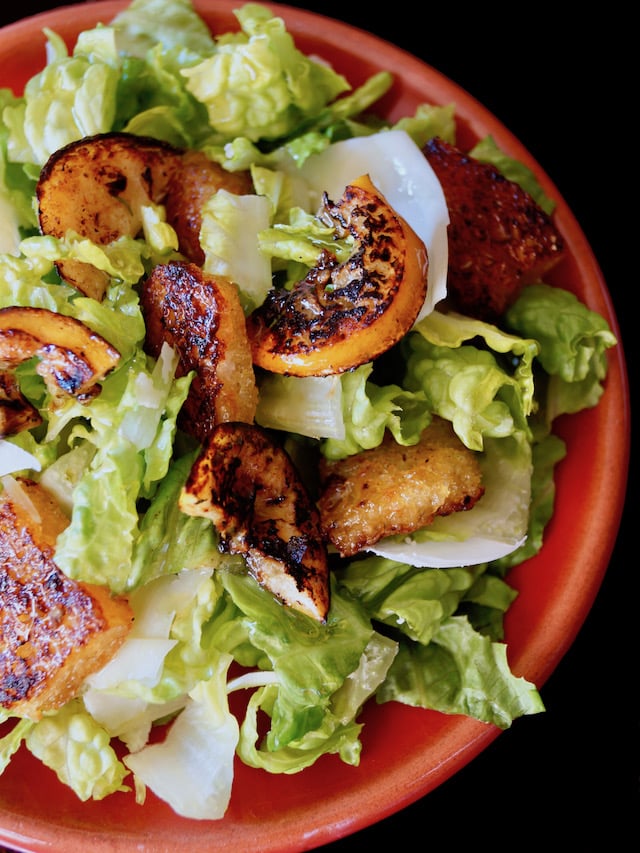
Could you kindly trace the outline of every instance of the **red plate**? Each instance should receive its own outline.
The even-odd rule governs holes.
[[[115,794],[100,802],[83,803],[25,750],[18,752],[0,779],[0,840],[24,850],[69,853],[126,853],[138,849],[155,853],[307,850],[347,836],[408,806],[455,774],[495,739],[500,730],[466,719],[390,704],[365,708],[362,759],[356,769],[329,755],[299,775],[275,776],[238,764],[230,807],[223,820],[212,822],[181,819],[150,792],[144,806],[136,805],[132,794]],[[541,554],[510,572],[509,582],[521,592],[505,618],[508,656],[513,671],[542,686],[571,645],[598,592],[613,549],[623,507],[629,457],[630,418],[627,375],[621,346],[609,351],[609,370],[604,397],[596,408],[560,421],[556,429],[567,442],[568,454],[557,470],[557,506]],[[418,102],[456,103],[461,148],[490,133],[499,146],[534,170],[547,193],[558,201],[555,219],[567,245],[568,257],[547,280],[574,291],[590,308],[602,314],[620,340],[619,327],[607,288],[587,239],[555,186],[518,140],[495,117],[457,85],[420,60],[370,34],[310,12],[269,4],[276,14],[282,14],[302,51],[321,55],[356,86],[381,68],[393,72],[396,83],[382,104],[390,120],[412,114]],[[51,28],[74,45],[76,34],[100,21],[106,23],[127,4],[110,0],[58,9],[9,26],[0,31],[0,85],[20,93],[26,81],[45,64],[43,27]],[[237,27],[232,11],[240,5],[236,0],[200,0],[194,4],[216,33]]]

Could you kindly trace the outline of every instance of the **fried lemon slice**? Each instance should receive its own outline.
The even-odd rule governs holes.
[[[0,310],[0,437],[31,428],[41,422],[40,415],[21,394],[14,372],[21,364],[33,358],[39,360],[35,371],[43,378],[54,404],[61,404],[69,395],[85,403],[100,392],[99,384],[119,363],[120,353],[103,338],[77,319],[42,308],[8,306]]]
[[[142,208],[152,204],[164,204],[173,176],[181,167],[181,152],[167,143],[123,132],[110,132],[77,140],[53,153],[42,169],[36,188],[39,224],[43,234],[61,238],[70,230],[101,245],[106,245],[124,235],[136,237],[143,229]],[[110,281],[107,273],[84,261],[68,259],[56,263],[59,275],[87,296],[101,300]]]
[[[335,256],[325,251],[318,265],[290,290],[272,289],[263,304],[248,317],[247,326],[255,365],[275,373],[297,376],[320,376],[341,373],[361,365],[380,355],[400,340],[412,326],[424,302],[427,289],[428,256],[425,245],[405,220],[394,211],[365,174],[346,187],[341,199],[335,204],[325,196],[319,218],[334,226],[339,238],[353,237],[355,249],[345,262],[340,263]]]
[[[242,555],[251,574],[259,584],[286,605],[322,623],[326,621],[329,605],[329,573],[326,547],[322,539],[319,514],[289,456],[283,448],[273,442],[266,431],[252,424],[226,422],[215,426],[191,470],[179,499],[179,508],[188,515],[210,518],[218,531],[220,551]]]

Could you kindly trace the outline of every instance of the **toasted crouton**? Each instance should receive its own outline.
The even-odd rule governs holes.
[[[441,184],[450,214],[449,239],[448,296],[459,312],[494,324],[515,301],[524,286],[537,280],[562,259],[564,248],[563,240],[551,219],[539,206],[533,198],[516,183],[507,179],[491,165],[480,162],[438,138],[433,138],[424,146],[423,151]]]
[[[66,577],[54,561],[54,548],[57,537],[68,523],[66,516],[45,489],[32,480],[17,479],[16,493],[4,491],[0,496],[0,706],[11,714],[38,720],[44,712],[57,709],[75,696],[86,678],[103,667],[113,656],[128,634],[133,622],[133,614],[125,598],[113,598],[107,588],[78,582]]]
[[[257,406],[258,395],[244,315],[236,285],[229,281],[203,272],[196,264],[176,261],[156,266],[142,286],[141,303],[146,325],[146,350],[158,358],[163,342],[170,344],[179,354],[178,376],[196,371],[180,417],[182,428],[202,443],[216,423],[231,421],[253,422]]]
[[[484,493],[480,468],[476,456],[464,446],[455,434],[449,422],[436,417],[423,432],[419,442],[412,446],[400,446],[389,432],[380,446],[340,460],[321,460],[321,490],[318,502],[323,533],[343,557],[350,557],[389,535],[410,533],[430,524],[436,517],[471,508]]]

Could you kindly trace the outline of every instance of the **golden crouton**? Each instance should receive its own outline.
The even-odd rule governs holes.
[[[343,557],[350,557],[389,535],[410,533],[431,524],[435,517],[472,508],[484,492],[478,459],[457,437],[448,421],[435,417],[415,446],[400,446],[389,432],[380,446],[337,461],[323,460],[321,464],[321,490],[318,502],[323,533]]]
[[[537,280],[562,258],[564,247],[563,240],[552,221],[531,196],[516,183],[507,179],[491,165],[480,162],[438,138],[433,138],[422,149],[441,184],[450,214],[449,239],[448,294],[457,311],[494,324],[515,301],[524,286]]]
[[[32,480],[16,479],[17,493],[0,493],[0,707],[11,714],[38,720],[44,712],[56,709],[74,697],[87,677],[100,669],[111,659],[126,637],[132,625],[133,614],[126,599],[112,597],[107,587],[77,582],[66,577],[54,561],[54,548],[57,537],[68,523],[66,516],[45,489]]]
[[[196,373],[180,416],[182,428],[202,443],[216,423],[231,421],[253,422],[257,406],[258,395],[244,315],[236,286],[230,281],[207,274],[197,264],[176,261],[156,266],[142,286],[141,304],[146,325],[146,350],[155,357],[159,355],[163,342],[170,344],[179,354],[178,376],[185,376],[192,370]]]

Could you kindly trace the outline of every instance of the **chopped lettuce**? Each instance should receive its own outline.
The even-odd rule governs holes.
[[[128,771],[118,758],[111,744],[109,735],[84,708],[79,699],[73,699],[53,715],[44,717],[26,731],[25,742],[30,752],[56,773],[61,782],[69,786],[80,800],[100,800],[114,792],[131,790],[123,783]]]
[[[531,403],[528,393],[531,359],[516,360],[517,370],[511,371],[511,365],[498,357],[505,351],[502,347],[495,354],[491,349],[470,344],[439,345],[434,343],[425,324],[405,339],[408,353],[405,385],[410,390],[424,392],[430,410],[451,422],[456,433],[463,443],[472,450],[481,451],[487,438],[503,438],[519,431],[528,431],[527,418]],[[517,373],[525,370],[525,382]],[[487,338],[487,344],[492,345],[492,338]]]
[[[282,19],[274,16],[266,7],[249,2],[237,10],[236,15],[242,28],[242,33],[218,38],[215,52],[198,64],[183,70],[188,90],[207,107],[210,124],[216,133],[224,140],[242,136],[252,141],[277,139],[291,134],[310,116],[315,114],[339,95],[350,88],[346,80],[327,65],[304,55],[297,48]]]
[[[372,618],[392,627],[402,638],[388,674],[376,695],[378,702],[398,701],[451,714],[462,713],[507,729],[514,718],[544,710],[535,686],[524,679],[514,677],[508,666],[505,646],[490,639],[473,628],[466,616],[455,616],[459,603],[476,585],[486,567],[476,566],[465,569],[421,569],[376,557],[351,564],[339,577],[339,582],[362,601]],[[511,599],[496,599],[505,610]],[[496,596],[484,597],[494,605]]]
[[[417,442],[422,431],[431,421],[432,414],[422,393],[406,391],[396,384],[380,386],[369,380],[373,369],[371,362],[341,376],[342,390],[342,409],[346,435],[342,440],[326,435],[322,447],[323,455],[331,459],[343,458],[365,449],[374,448],[381,443],[386,430],[390,431],[399,444],[410,445]]]
[[[573,413],[596,405],[604,390],[603,382],[607,372],[607,350],[616,344],[616,339],[602,316],[589,309],[573,294],[560,288],[538,283],[525,288],[517,301],[506,313],[505,320],[510,327],[538,341],[540,349],[538,358],[544,370],[550,376],[545,404],[548,422],[565,413]]]
[[[47,30],[49,62],[42,71],[28,81],[22,98],[14,105],[4,106],[3,120],[9,131],[7,146],[9,159],[41,167],[52,153],[77,139],[110,130],[115,114],[115,99],[119,76],[115,51],[113,47],[111,61],[107,62],[96,52],[89,56],[79,53],[69,56],[61,37]]]
[[[453,616],[443,622],[429,645],[409,644],[402,646],[387,678],[377,694],[378,702],[397,701],[450,714],[462,714],[505,729],[519,716],[544,712],[544,705],[534,685],[522,677],[518,678],[510,672],[505,644],[494,642],[473,630],[464,616]]]
[[[151,367],[143,353],[138,353],[128,364],[105,379],[101,394],[87,404],[72,402],[67,406],[66,419],[82,416],[90,423],[91,429],[77,423],[72,433],[77,440],[89,442],[96,450],[73,490],[73,508],[69,525],[59,537],[56,552],[56,563],[71,577],[88,582],[106,584],[116,593],[131,589],[137,577],[133,564],[134,544],[140,532],[138,508],[138,499],[150,495],[156,484],[166,476],[172,455],[177,416],[189,387],[189,378],[174,380],[175,358],[170,369],[165,372],[161,361]]]
[[[343,382],[340,376],[314,377],[299,377],[268,374],[261,378],[259,388],[260,393],[256,414],[256,422],[266,428],[275,429],[315,438],[329,438],[341,441],[345,439],[345,422],[343,414]]]
[[[133,0],[112,19],[111,25],[116,31],[119,52],[132,56],[143,57],[159,44],[165,52],[177,48],[183,52],[190,51],[197,55],[206,55],[214,51],[214,40],[206,24],[195,10],[191,0]]]
[[[266,197],[252,194],[242,195],[234,194],[221,189],[202,206],[200,240],[205,256],[203,267],[205,272],[230,279],[238,286],[246,313],[263,302],[272,284],[272,271],[268,256],[262,252],[257,236],[268,226],[270,217],[270,206]]]
[[[220,654],[216,673],[207,681],[201,681],[190,692],[184,708],[176,719],[164,741],[146,745],[140,750],[125,756],[124,763],[134,772],[137,785],[141,782],[169,804],[180,815],[187,818],[215,820],[224,816],[230,799],[233,780],[233,760],[238,739],[238,724],[228,707],[225,676],[232,659],[230,655]]]

